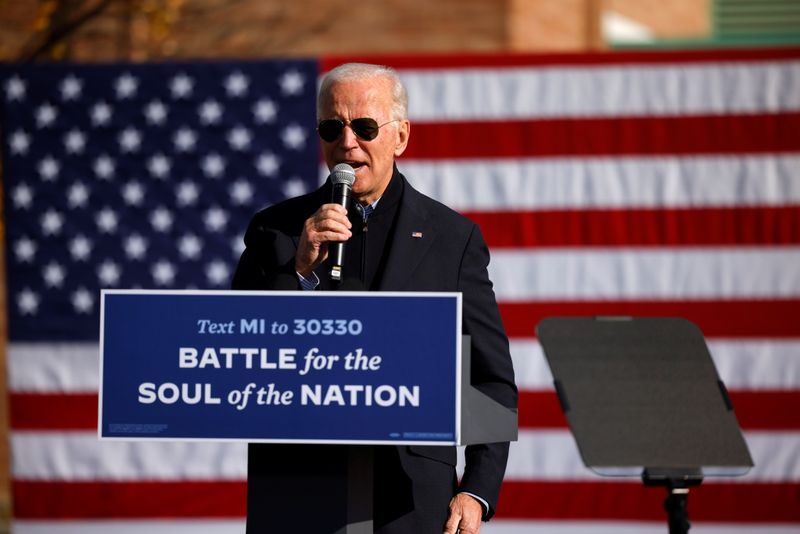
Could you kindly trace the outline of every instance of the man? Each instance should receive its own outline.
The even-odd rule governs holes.
[[[508,408],[516,408],[517,395],[507,341],[487,271],[489,253],[477,225],[412,188],[394,164],[404,151],[410,138],[406,91],[395,72],[389,68],[362,64],[347,64],[330,71],[321,84],[317,108],[324,158],[329,169],[342,162],[352,166],[356,174],[351,212],[332,202],[330,181],[317,191],[267,208],[255,216],[245,237],[246,247],[234,278],[235,289],[332,289],[328,259],[330,242],[347,241],[342,287],[389,291],[459,291],[463,293],[463,332],[472,336],[472,384]],[[464,474],[459,484],[455,474],[456,454],[455,447],[383,446],[374,448],[374,529],[381,534],[408,533],[479,533],[481,520],[488,520],[494,513],[508,454],[508,442],[466,447]],[[248,533],[272,532],[269,522],[279,514],[298,513],[296,532],[315,532],[322,499],[289,513],[298,499],[273,490],[296,483],[298,468],[321,476],[345,460],[347,453],[330,446],[250,445],[248,465]],[[310,488],[296,488],[303,496]],[[330,501],[340,496],[329,494]]]

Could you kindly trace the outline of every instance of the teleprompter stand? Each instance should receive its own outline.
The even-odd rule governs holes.
[[[537,334],[554,378],[556,391],[585,465],[602,476],[641,475],[644,485],[665,487],[668,493],[665,502],[670,534],[686,534],[690,527],[687,510],[689,488],[700,484],[705,476],[743,475],[753,464],[724,385],[718,376],[701,332],[693,323],[681,318],[573,317],[544,319],[537,327]]]

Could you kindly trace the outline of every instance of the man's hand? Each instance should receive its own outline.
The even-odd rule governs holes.
[[[347,210],[339,204],[325,204],[320,207],[315,214],[305,221],[295,258],[295,270],[303,276],[307,278],[311,275],[311,271],[321,264],[328,256],[328,242],[347,241],[352,235],[350,231],[351,224],[347,217]]]
[[[449,505],[449,517],[445,526],[444,534],[456,534],[457,531],[463,534],[479,534],[483,512],[483,508],[479,501],[467,494],[463,493],[459,493],[452,498]]]

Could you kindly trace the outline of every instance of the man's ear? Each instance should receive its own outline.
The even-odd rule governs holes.
[[[399,157],[405,150],[408,144],[410,133],[411,125],[408,119],[400,121],[397,130],[397,141],[394,152],[394,157]]]

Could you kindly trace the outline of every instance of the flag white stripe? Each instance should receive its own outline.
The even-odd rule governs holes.
[[[230,442],[146,442],[99,441],[93,432],[18,432],[11,433],[11,443],[15,452],[12,462],[12,476],[19,480],[81,481],[102,480],[131,481],[168,480],[246,480],[246,444]],[[519,441],[512,444],[506,476],[507,480],[567,480],[598,481],[598,477],[582,465],[573,437],[567,429],[545,430],[523,430],[519,433]],[[769,482],[800,481],[800,432],[744,432],[745,437],[756,465],[746,476],[730,479],[739,482]]]
[[[544,66],[493,68],[418,70],[400,70],[400,75],[409,90],[410,119],[422,122],[450,122],[484,120],[513,120],[562,117],[576,118],[642,115],[655,116],[731,113],[773,113],[800,109],[800,62],[795,59],[758,62],[641,65],[571,66],[552,67]]]
[[[94,393],[98,391],[98,345],[90,343],[11,343],[8,349],[9,388],[11,392],[58,393]],[[710,338],[707,342],[720,376],[730,389],[794,389],[800,382],[800,339],[732,339]],[[521,389],[549,389],[552,385],[552,377],[538,342],[532,338],[511,338],[510,345],[517,383]]]
[[[505,480],[563,480],[586,481],[611,480],[607,477],[600,477],[583,465],[573,437],[568,430],[523,430],[519,434],[519,440],[511,445]],[[713,483],[718,481],[746,483],[751,482],[773,482],[800,481],[800,432],[743,432],[747,443],[756,466],[745,475],[737,477],[709,477],[706,482]]]
[[[8,372],[8,384],[10,392],[28,392],[51,393],[65,392],[76,393],[83,392],[96,393],[99,389],[99,343],[73,343],[11,342],[7,348]]]
[[[614,208],[680,208],[790,205],[800,203],[800,156],[796,155],[669,157],[663,156],[647,157],[528,158],[491,160],[425,160],[401,159],[397,165],[415,188],[459,211],[487,211]]]
[[[800,295],[800,247],[726,247],[694,249],[690,248],[661,247],[657,248],[593,249],[499,249],[493,251],[489,271],[498,301],[576,300],[705,299],[793,298]]]
[[[730,390],[795,390],[800,382],[800,339],[777,340],[769,339],[729,339],[711,338],[706,342],[720,377]],[[516,382],[521,390],[551,390],[553,386],[553,379],[539,342],[534,339],[511,338],[510,346]]]
[[[243,534],[245,530],[245,519],[219,520],[204,520],[199,518],[190,520],[147,521],[132,519],[127,519],[123,521],[106,521],[102,520],[90,521],[34,521],[14,520],[13,525],[13,534],[140,534],[144,533],[151,534]]]
[[[67,480],[74,481],[111,480],[159,480],[166,481],[189,480],[242,480],[246,478],[247,450],[245,443],[231,442],[131,441],[100,441],[95,433],[89,432],[11,432],[11,441],[14,452],[12,463],[13,478],[29,480]]]

